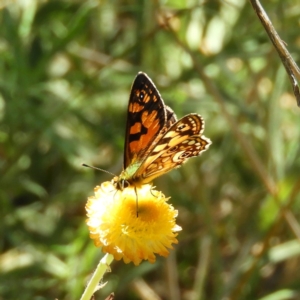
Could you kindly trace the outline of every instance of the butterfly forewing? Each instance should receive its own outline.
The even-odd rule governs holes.
[[[128,108],[127,122],[125,143],[124,160],[124,169],[132,164],[137,164],[143,160],[147,153],[151,151],[150,147],[154,145],[154,142],[162,129],[166,126],[167,118],[167,112],[163,101],[159,93],[153,83],[145,74],[140,72],[135,79],[132,86]],[[168,111],[169,118],[173,118],[174,112],[172,116]]]

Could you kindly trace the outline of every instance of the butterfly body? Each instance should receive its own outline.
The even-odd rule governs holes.
[[[128,185],[132,185],[136,186],[152,182],[155,178],[164,174],[175,168],[179,167],[190,157],[197,156],[208,148],[211,143],[209,139],[201,135],[204,129],[204,120],[200,115],[193,113],[188,115],[178,120],[172,109],[165,105],[162,98],[151,79],[145,73],[139,72],[132,85],[128,108],[123,170],[119,176],[114,178],[114,182],[117,188],[122,189]]]

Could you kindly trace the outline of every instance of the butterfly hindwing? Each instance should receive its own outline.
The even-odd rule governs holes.
[[[146,183],[152,182],[155,178],[160,176],[174,169],[179,167],[186,162],[188,158],[200,155],[202,151],[206,150],[207,146],[210,141],[206,141],[199,136],[193,136],[188,138],[176,146],[176,148],[171,148],[165,152],[160,154],[150,165],[148,165],[143,175],[143,182]]]
[[[161,138],[152,150],[151,154],[150,154],[137,171],[135,176],[141,176],[144,183],[150,182],[155,178],[183,164],[188,158],[200,155],[200,153],[207,149],[211,142],[210,140],[202,136],[200,136],[204,129],[204,121],[201,116],[194,114],[189,114],[173,124]]]

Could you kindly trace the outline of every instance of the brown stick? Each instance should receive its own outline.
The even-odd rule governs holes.
[[[282,62],[290,79],[293,89],[294,95],[295,95],[298,107],[300,107],[300,93],[299,86],[297,80],[300,80],[300,70],[298,66],[293,59],[286,47],[285,44],[280,37],[273,26],[269,18],[259,1],[260,0],[249,0],[255,11],[266,31],[276,50],[277,51]]]

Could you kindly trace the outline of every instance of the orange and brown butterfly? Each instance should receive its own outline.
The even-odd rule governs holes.
[[[136,77],[132,85],[128,108],[124,155],[124,161],[123,170],[119,176],[113,179],[115,185],[119,190],[131,185],[138,186],[152,182],[155,178],[164,174],[175,168],[180,167],[188,158],[200,155],[203,151],[207,150],[212,141],[202,135],[204,128],[204,121],[202,117],[195,113],[189,114],[178,120],[172,109],[165,105],[163,100],[151,79],[144,72],[139,72]]]

